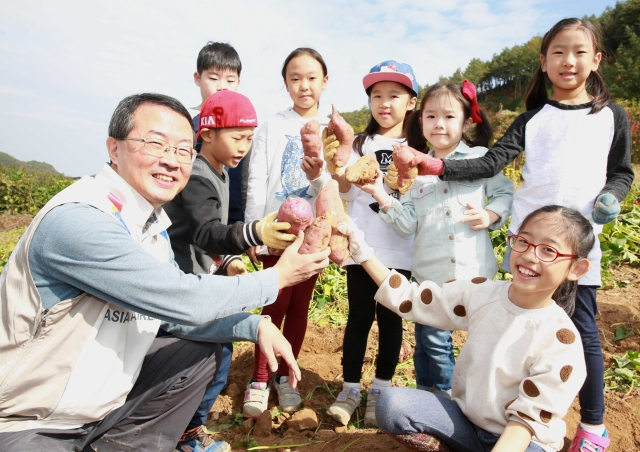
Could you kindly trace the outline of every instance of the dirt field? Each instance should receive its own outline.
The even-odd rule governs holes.
[[[378,430],[340,427],[324,413],[340,390],[342,381],[340,360],[344,328],[320,328],[310,323],[299,361],[304,379],[300,383],[300,391],[306,406],[315,412],[320,426],[315,429],[299,432],[288,427],[282,415],[267,434],[258,427],[251,429],[251,421],[239,426],[243,419],[235,413],[241,413],[244,388],[251,375],[253,363],[253,348],[251,344],[241,344],[235,348],[229,381],[232,385],[229,390],[232,396],[226,394],[219,397],[211,413],[210,429],[219,431],[214,437],[230,442],[235,451],[245,450],[249,443],[245,442],[245,447],[235,448],[236,441],[245,441],[250,438],[256,441],[253,446],[279,445],[289,449],[310,452],[347,450],[351,452],[392,451],[402,451],[407,450]],[[598,298],[600,307],[599,324],[605,357],[605,367],[609,367],[612,355],[620,355],[629,350],[640,350],[640,336],[636,335],[614,343],[614,330],[621,324],[629,328],[640,328],[640,271],[624,266],[616,276],[631,281],[625,288],[598,292]],[[637,422],[640,411],[640,389],[634,389],[626,396],[613,392],[606,393],[606,407],[605,421],[612,439],[609,451],[640,451],[640,427]],[[579,418],[579,406],[576,400],[566,418],[567,426],[566,448],[575,431]],[[374,331],[370,336],[364,372],[370,382],[377,335],[374,323]],[[401,365],[393,385],[402,386],[414,375],[411,360]],[[405,338],[413,344],[413,325],[406,323]],[[456,332],[454,338],[458,346],[464,344],[464,334]],[[277,398],[273,392],[269,408],[277,405]]]

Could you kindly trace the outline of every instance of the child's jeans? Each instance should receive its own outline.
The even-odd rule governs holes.
[[[445,393],[450,395],[452,378],[454,366],[454,356],[451,335],[451,331],[442,330],[429,326],[415,323],[415,332],[416,344],[414,352],[414,365],[416,373],[416,381],[419,389],[436,390],[436,393]]]
[[[499,437],[476,426],[463,414],[456,402],[430,392],[406,388],[391,388],[382,393],[376,404],[376,417],[379,428],[384,432],[397,435],[416,434],[424,433],[433,436],[454,450],[460,452],[490,452],[497,442]],[[542,447],[531,442],[525,452],[539,452],[543,451]]]

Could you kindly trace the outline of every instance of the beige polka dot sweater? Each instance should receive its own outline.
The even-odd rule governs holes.
[[[510,420],[526,424],[534,433],[533,441],[548,451],[556,451],[562,447],[566,429],[563,418],[585,380],[586,370],[580,336],[567,314],[556,303],[541,309],[522,309],[511,303],[508,297],[509,281],[492,282],[480,277],[467,281],[452,281],[444,284],[443,288],[428,280],[421,284],[411,283],[393,270],[380,287],[374,299],[409,320],[443,329],[468,331],[468,339],[456,362],[452,385],[452,398],[472,423],[499,436]]]

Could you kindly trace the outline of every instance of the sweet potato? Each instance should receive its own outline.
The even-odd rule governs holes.
[[[305,236],[304,241],[299,250],[299,254],[310,254],[322,251],[326,249],[330,242],[332,227],[331,229],[331,224],[326,217],[318,216],[313,222],[305,231]]]
[[[360,184],[366,184],[374,181],[380,166],[375,156],[371,155],[367,155],[362,157],[355,163],[346,168],[345,175],[348,182]]]
[[[354,128],[346,122],[339,114],[335,107],[332,104],[332,113],[331,118],[327,126],[327,131],[328,135],[335,135],[340,144],[332,160],[333,165],[339,168],[344,167],[348,162],[352,149],[354,137]]]
[[[291,228],[284,232],[296,235],[301,231],[303,231],[313,222],[313,210],[311,204],[307,201],[305,199],[296,197],[297,198],[287,198],[281,206],[278,212],[278,222],[287,222],[291,224]]]
[[[320,134],[320,123],[315,120],[311,120],[304,125],[300,131],[304,155],[310,157],[316,157],[321,158],[322,148],[322,142]]]
[[[348,217],[345,212],[338,190],[338,183],[334,180],[331,181],[325,185],[316,198],[316,215],[326,217],[329,221],[332,227],[331,234],[331,239],[329,243],[331,250],[329,257],[335,263],[340,266],[344,265],[349,258],[348,243],[347,238],[336,229],[339,223],[348,221]]]
[[[284,232],[296,235],[297,236],[300,231],[304,231],[313,222],[313,213],[311,204],[303,198],[287,198],[279,208],[277,218],[279,222],[287,222],[291,224],[291,227]],[[277,256],[281,255],[283,250],[268,248],[269,254]]]
[[[398,191],[402,194],[406,193],[412,186],[418,174],[418,167],[419,159],[415,154],[417,151],[407,146],[394,145],[392,156],[394,165],[397,169],[398,174],[397,183]]]

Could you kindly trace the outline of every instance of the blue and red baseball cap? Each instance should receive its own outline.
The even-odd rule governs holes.
[[[202,105],[199,120],[197,138],[200,138],[200,130],[205,128],[210,129],[215,129],[239,127],[255,127],[258,125],[256,112],[250,100],[245,96],[237,92],[226,90],[222,90],[214,93],[209,96]]]
[[[366,91],[375,83],[383,81],[390,81],[400,83],[413,91],[416,97],[419,89],[419,86],[417,82],[413,71],[410,65],[403,63],[396,62],[395,60],[387,60],[373,67],[363,79],[363,84]]]

